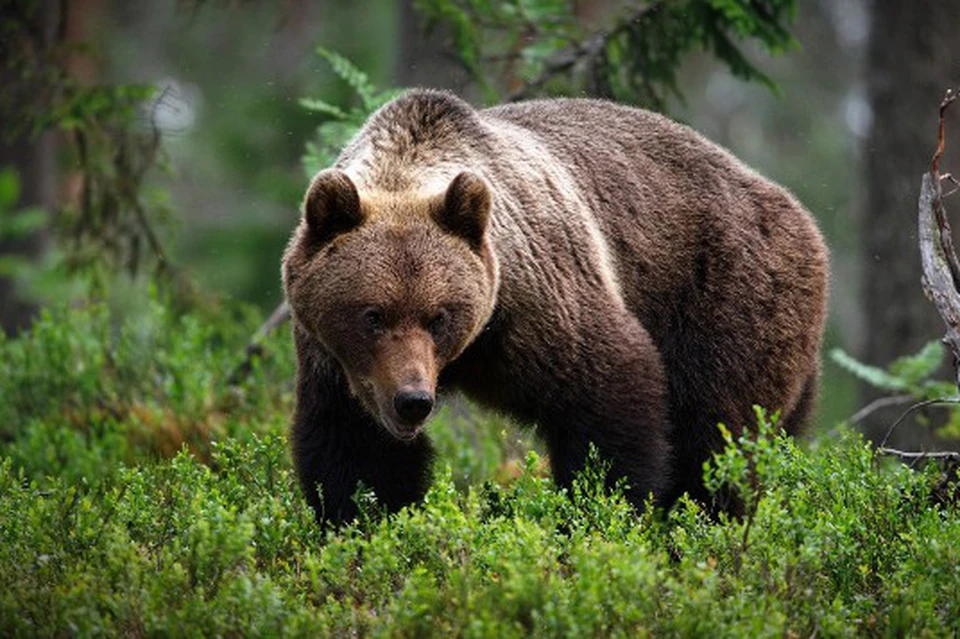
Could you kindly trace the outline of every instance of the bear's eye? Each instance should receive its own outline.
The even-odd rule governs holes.
[[[429,320],[427,327],[429,331],[435,338],[441,336],[445,331],[449,322],[449,313],[446,309],[442,309]]]
[[[386,327],[384,314],[381,308],[375,307],[370,307],[363,311],[362,320],[365,329],[371,333],[376,334],[382,333]]]

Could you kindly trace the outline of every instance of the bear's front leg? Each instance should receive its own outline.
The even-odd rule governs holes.
[[[626,497],[639,509],[651,493],[661,504],[672,482],[666,383],[660,355],[648,333],[628,311],[616,309],[605,312],[583,313],[581,325],[570,331],[574,338],[565,356],[572,358],[557,377],[558,383],[546,405],[540,408],[540,422],[545,433],[555,480],[560,486],[569,487],[576,473],[584,467],[592,443],[602,458],[611,464],[607,483],[611,485],[623,477],[629,485]]]
[[[292,456],[303,492],[318,521],[336,524],[353,520],[358,509],[352,498],[360,483],[373,490],[379,503],[392,512],[421,499],[429,486],[432,447],[426,436],[421,434],[416,440],[406,443],[392,438],[369,414],[351,394],[339,364],[320,350],[310,339],[295,329],[298,362],[295,416],[291,431]]]

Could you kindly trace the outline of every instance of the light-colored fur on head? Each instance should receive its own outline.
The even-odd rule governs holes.
[[[461,354],[483,328],[492,313],[496,300],[498,268],[487,237],[490,205],[489,188],[482,179],[468,172],[457,173],[442,192],[369,190],[358,188],[347,172],[331,168],[314,177],[305,199],[303,219],[284,256],[284,287],[296,322],[342,363],[351,391],[394,436],[402,439],[416,435],[423,423],[403,424],[395,408],[395,397],[401,392],[418,391],[434,398],[440,369]]]

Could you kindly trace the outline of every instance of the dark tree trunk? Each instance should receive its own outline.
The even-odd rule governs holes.
[[[13,210],[35,207],[51,209],[56,197],[55,135],[49,133],[36,138],[30,138],[24,133],[12,139],[0,123],[0,169],[12,168],[17,172],[20,183],[20,197]],[[27,327],[38,309],[35,304],[17,285],[16,277],[0,277],[0,330],[11,335]],[[20,7],[22,17],[32,21],[36,29],[33,42],[21,41],[3,43],[0,47],[0,56],[5,63],[4,46],[15,47],[9,51],[10,55],[29,49],[44,51],[53,46],[59,36],[58,29],[61,12],[55,2],[45,2],[36,13]],[[38,80],[33,76],[25,76],[18,68],[2,64],[0,68],[0,91],[8,92],[3,101],[14,113],[0,112],[0,122],[13,123],[23,115],[17,111],[23,107],[22,100],[31,99]],[[0,256],[9,255],[31,262],[39,261],[47,243],[47,231],[41,230],[24,237],[14,238],[0,238]]]
[[[415,10],[413,0],[398,0],[400,33],[396,69],[396,85],[404,87],[419,87],[449,89],[468,99],[473,96],[463,94],[471,89],[471,78],[464,68],[458,63],[452,43],[445,28],[441,26],[428,32],[424,28],[422,17]]]
[[[14,168],[19,174],[21,192],[20,199],[14,210],[31,207],[49,208],[55,196],[54,136],[48,134],[35,141],[19,141],[9,144],[0,144],[0,168]],[[36,312],[36,305],[17,288],[15,278],[0,277],[0,328],[9,335],[16,333],[27,326]],[[39,260],[46,244],[46,231],[39,231],[23,238],[0,240],[0,255],[14,255],[31,262]]]
[[[935,0],[874,0],[873,21],[868,57],[868,90],[873,112],[872,130],[866,144],[866,169],[867,207],[861,221],[865,260],[864,302],[866,325],[864,360],[883,367],[897,357],[915,352],[921,345],[944,334],[944,328],[931,303],[924,298],[920,283],[921,272],[916,223],[917,202],[921,175],[927,171],[936,142],[937,109],[945,88],[960,83],[960,3]],[[925,436],[919,429],[902,428],[900,444],[913,445]],[[867,434],[873,439],[882,438],[888,419],[867,425]],[[955,113],[947,128],[960,136],[960,123]],[[960,138],[952,157],[960,157]],[[950,171],[950,157],[944,161],[944,171]]]

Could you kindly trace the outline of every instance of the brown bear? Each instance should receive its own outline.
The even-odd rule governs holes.
[[[603,101],[574,99],[532,101],[477,110],[449,93],[415,89],[377,111],[343,151],[335,166],[316,175],[306,193],[302,218],[283,257],[283,286],[292,311],[298,366],[292,450],[302,489],[321,521],[339,522],[355,516],[353,496],[360,482],[374,490],[380,502],[393,511],[422,497],[428,485],[431,445],[422,429],[433,408],[438,388],[458,389],[481,404],[535,426],[545,439],[556,482],[567,486],[585,461],[591,442],[610,464],[610,479],[626,478],[630,500],[639,506],[652,493],[659,504],[670,505],[684,490],[703,500],[702,463],[722,445],[718,421],[735,433],[753,422],[752,404],[780,410],[782,427],[798,433],[815,399],[827,292],[828,254],[813,219],[793,197],[687,127],[656,114]]]

